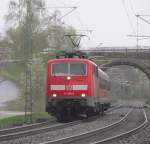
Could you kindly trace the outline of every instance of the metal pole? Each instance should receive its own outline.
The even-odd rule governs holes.
[[[28,14],[28,22],[27,20],[28,26],[28,39],[29,37],[28,41],[29,55],[30,60],[29,61],[29,81],[30,87],[29,91],[31,92],[29,92],[30,102],[30,121],[32,124],[32,76],[31,78],[32,72],[32,49],[31,44],[32,36],[31,38],[32,33],[31,22],[31,0],[29,0],[27,4],[28,4],[27,8]]]
[[[139,15],[136,15],[137,19],[137,39],[136,37],[137,45],[137,54],[138,56],[139,43],[139,37],[138,39],[139,35],[139,19],[138,21]]]
[[[30,91],[29,95],[30,99],[30,122],[32,123],[33,122],[32,117],[32,112],[33,112],[32,108],[33,104],[32,106],[33,102],[31,101],[33,101],[32,94],[32,63],[29,63],[29,70],[30,68],[29,73],[29,78],[30,88],[29,92]]]
[[[27,121],[27,108],[28,98],[27,85],[27,66],[25,66],[26,71],[25,74],[26,79],[25,84],[26,82],[25,87],[26,85],[25,92],[25,124]]]
[[[27,35],[26,33],[27,47],[26,45],[27,50],[25,51],[27,51],[25,59],[26,71],[26,89],[25,104],[25,122],[27,121],[27,117],[28,103],[28,98],[29,96],[29,101],[30,117],[30,121],[32,124],[32,79],[31,74],[32,68],[31,70],[32,64],[32,46],[31,48],[32,44],[31,45],[32,41],[32,37],[31,34],[32,36],[31,20],[32,20],[31,17],[31,0],[27,0],[26,2],[27,6],[27,15],[26,19],[27,17],[26,22],[26,31]]]

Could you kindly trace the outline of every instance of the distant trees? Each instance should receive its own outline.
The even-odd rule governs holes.
[[[29,58],[29,52],[31,56],[35,53],[39,52],[46,48],[56,49],[57,50],[74,48],[70,40],[63,35],[68,34],[75,34],[76,32],[74,28],[70,26],[66,26],[62,21],[60,18],[61,17],[61,13],[59,11],[55,11],[53,14],[49,15],[45,8],[45,1],[43,0],[19,0],[19,2],[14,1],[10,1],[8,14],[6,16],[6,23],[7,23],[9,27],[6,33],[6,36],[1,40],[0,41],[0,45],[12,48],[13,53],[13,57],[25,60]],[[29,44],[32,49],[33,50],[28,50]]]
[[[149,99],[149,92],[150,84],[149,80],[143,72],[139,70],[134,68],[134,67],[127,66],[123,65],[125,66],[117,66],[113,69],[112,67],[112,70],[108,71],[109,76],[110,75],[112,82],[111,89],[112,97],[118,99],[139,99],[137,98],[144,99]]]
[[[15,81],[21,90],[21,100],[19,100],[19,104],[17,106],[24,108],[24,105],[23,105],[26,95],[29,99],[29,95],[27,96],[26,88],[27,82],[27,75],[32,75],[31,80],[32,85],[33,106],[33,110],[38,111],[44,109],[44,104],[45,100],[44,93],[44,86],[45,70],[44,65],[50,57],[49,55],[39,55],[39,53],[45,49],[61,50],[68,49],[72,49],[74,48],[71,42],[65,35],[68,34],[75,34],[76,32],[74,28],[70,26],[66,26],[62,21],[61,17],[61,13],[58,11],[56,11],[52,14],[50,16],[45,8],[46,6],[44,0],[18,0],[18,2],[13,0],[10,1],[8,14],[6,16],[6,22],[8,26],[5,37],[0,38],[0,47],[11,48],[12,52],[11,57],[16,59],[23,60],[15,64],[11,64],[8,68],[4,70],[10,77],[14,77]],[[32,57],[32,61],[27,61]],[[31,63],[30,67],[27,66]],[[13,74],[12,71],[16,71]],[[26,74],[29,73],[31,74]]]

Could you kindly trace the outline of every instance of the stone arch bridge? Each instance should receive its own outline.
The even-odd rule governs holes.
[[[127,65],[132,66],[139,69],[145,73],[150,80],[150,47],[148,47],[145,49],[135,49],[129,48],[131,49],[125,48],[111,48],[107,47],[109,48],[103,48],[95,50],[84,50],[84,52],[88,53],[89,57],[94,61],[104,70],[105,70],[114,66],[121,65]],[[4,60],[0,59],[0,68],[7,65],[14,63],[19,63],[19,60]]]
[[[92,60],[97,63],[97,64],[101,69],[106,70],[114,66],[122,65],[126,65],[134,67],[139,69],[144,72],[149,79],[150,81],[150,49],[138,49],[138,52],[137,49],[114,49],[105,49],[105,51],[102,50],[98,51],[99,50],[92,51],[88,51],[88,53]]]

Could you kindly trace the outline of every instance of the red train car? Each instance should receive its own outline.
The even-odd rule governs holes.
[[[47,84],[46,93],[46,111],[57,117],[58,120],[68,120],[76,118],[83,116],[87,117],[92,115],[98,113],[102,112],[107,109],[110,104],[109,102],[110,94],[109,89],[110,91],[110,80],[107,74],[100,70],[97,65],[93,62],[87,59],[79,58],[74,58],[72,55],[71,58],[61,58],[57,59],[49,60],[47,66],[47,81],[46,86]]]

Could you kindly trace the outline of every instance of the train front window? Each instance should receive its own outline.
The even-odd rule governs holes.
[[[52,64],[52,75],[57,76],[72,75],[86,75],[86,64],[80,63],[60,63],[56,64]]]
[[[70,75],[86,75],[86,65],[81,63],[70,63]]]
[[[52,75],[67,75],[68,73],[68,64],[66,63],[60,63],[58,64],[52,64]]]

